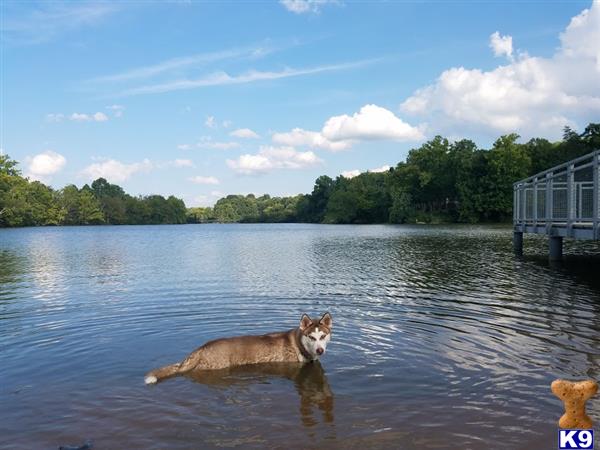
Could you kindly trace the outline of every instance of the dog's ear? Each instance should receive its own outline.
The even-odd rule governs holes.
[[[332,320],[331,316],[329,312],[326,312],[321,318],[319,322],[321,324],[322,324],[327,327],[330,328],[332,327]]]
[[[300,330],[304,330],[309,327],[312,323],[312,321],[308,315],[307,314],[303,314],[300,321]]]

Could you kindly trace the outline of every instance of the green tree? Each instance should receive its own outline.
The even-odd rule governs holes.
[[[84,225],[101,224],[105,222],[104,214],[103,214],[100,203],[91,190],[82,189],[79,193],[78,200],[78,205],[77,209],[78,213],[78,223]]]

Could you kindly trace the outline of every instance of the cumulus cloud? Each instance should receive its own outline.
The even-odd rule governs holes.
[[[355,170],[351,170],[342,172],[341,176],[348,179],[354,178],[362,173],[360,170],[356,169]],[[391,169],[389,165],[384,165],[378,168],[370,169],[366,172],[375,173],[382,173],[387,172]]]
[[[444,71],[434,83],[418,90],[401,104],[401,111],[426,118],[431,132],[463,135],[475,132],[486,133],[494,137],[499,133],[517,132],[525,138],[541,135],[550,138],[559,138],[565,125],[576,127],[597,119],[600,112],[600,17],[600,1],[596,0],[591,7],[573,18],[560,37],[561,45],[551,58],[534,57],[522,52],[514,61],[489,71],[456,67]],[[507,54],[508,46],[506,42],[498,47],[502,54]]]
[[[513,56],[512,37],[507,35],[502,37],[498,31],[497,31],[490,36],[490,46],[494,52],[494,55],[498,57],[505,56],[512,60]]]
[[[338,151],[350,148],[354,141],[344,140],[334,142],[328,139],[321,134],[321,132],[310,131],[299,128],[293,128],[290,132],[280,133],[274,133],[272,136],[272,140],[275,144],[290,146],[300,146],[323,149],[333,151]]]
[[[248,128],[240,128],[242,129],[237,129],[231,132],[230,135],[234,137],[242,138],[247,139],[256,139],[261,137],[257,134],[257,133],[252,130]]]
[[[26,176],[33,180],[48,181],[51,177],[53,175],[62,169],[66,163],[65,157],[51,150],[47,150],[32,157],[26,157],[27,169]]]
[[[361,171],[357,169],[356,170],[344,171],[341,174],[342,177],[349,179],[353,178],[361,174]]]
[[[220,183],[220,182],[216,177],[212,176],[196,176],[188,178],[188,180],[195,184],[210,185],[216,185]]]
[[[301,169],[317,165],[323,162],[312,151],[302,152],[298,152],[292,147],[287,147],[261,146],[258,154],[243,154],[238,158],[233,160],[229,158],[226,162],[229,167],[238,173],[248,175],[253,175],[267,173],[279,169]]]
[[[150,160],[146,159],[140,162],[126,164],[113,159],[108,160],[92,164],[86,167],[80,172],[80,176],[89,179],[94,180],[101,177],[113,182],[123,182],[130,178],[133,174],[141,172],[148,172],[154,168],[154,164]]]
[[[338,3],[338,0],[280,0],[280,4],[282,4],[287,10],[296,14],[311,13],[318,13],[323,5],[328,4],[334,3]]]
[[[334,116],[328,119],[320,132],[306,130],[299,128],[295,128],[289,132],[283,133],[274,133],[272,137],[273,142],[280,145],[301,146],[336,151],[348,149],[358,141],[367,140],[383,140],[414,141],[423,140],[424,136],[420,128],[414,127],[403,121],[390,111],[386,109],[373,104],[369,104],[364,106],[356,113],[351,116],[347,115]]]
[[[358,140],[374,140],[385,139],[403,141],[415,141],[424,139],[424,136],[420,130],[408,124],[397,117],[391,111],[373,104],[369,104],[362,107],[360,111],[351,116],[345,115],[331,117],[325,124],[322,130],[322,135],[326,138],[333,141]]]
[[[390,170],[390,166],[388,165],[384,165],[382,166],[374,169],[370,169],[369,172],[376,173],[382,173],[387,172]]]

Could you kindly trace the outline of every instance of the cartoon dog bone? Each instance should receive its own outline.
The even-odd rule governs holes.
[[[573,382],[559,379],[552,382],[551,387],[552,392],[564,403],[565,413],[559,420],[559,427],[565,429],[591,429],[593,424],[591,419],[586,413],[585,404],[588,399],[595,395],[598,390],[598,385],[596,381],[592,380],[588,380],[577,382]]]

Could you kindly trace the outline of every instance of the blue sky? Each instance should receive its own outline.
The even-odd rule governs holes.
[[[59,188],[70,183],[80,186],[102,175],[132,194],[173,194],[184,199],[188,206],[207,205],[230,193],[285,195],[310,192],[319,174],[351,176],[365,170],[382,170],[406,158],[407,152],[438,133],[453,139],[467,137],[486,148],[500,135],[516,131],[526,140],[534,136],[559,139],[565,124],[581,130],[590,121],[600,122],[600,2],[584,1],[433,1],[340,1],[106,2],[14,2],[2,1],[1,150],[20,162],[24,174]]]

